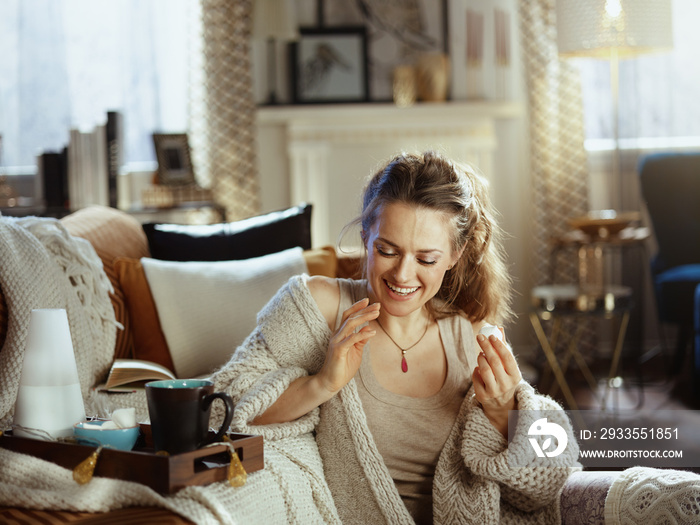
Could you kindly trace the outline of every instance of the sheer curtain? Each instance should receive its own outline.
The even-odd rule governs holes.
[[[62,149],[68,143],[70,127],[91,127],[103,121],[107,110],[119,110],[124,116],[125,162],[155,161],[151,134],[155,131],[182,132],[188,128],[189,21],[194,0],[3,0],[0,4],[0,132],[3,137],[3,166],[32,166],[39,151]]]
[[[138,171],[149,171],[156,166],[152,132],[188,132],[198,182],[214,189],[215,199],[226,208],[229,219],[247,217],[260,210],[254,151],[255,104],[253,96],[250,56],[251,0],[5,0],[0,3],[0,133],[3,138],[2,165],[32,167],[40,151],[60,151],[69,141],[69,128],[92,128],[105,120],[108,109],[122,112],[124,124],[124,161]]]

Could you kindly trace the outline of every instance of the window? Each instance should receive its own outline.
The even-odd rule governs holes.
[[[3,0],[0,5],[0,134],[3,138],[3,155],[0,161],[4,166],[34,166],[36,155],[43,151],[58,151],[68,144],[70,127],[91,128],[104,121],[108,110],[122,112],[124,125],[124,162],[155,162],[152,132],[184,132],[187,128],[188,73],[189,61],[189,23],[196,12],[196,0],[44,0]]]

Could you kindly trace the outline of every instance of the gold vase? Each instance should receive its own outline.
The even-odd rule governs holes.
[[[426,54],[419,57],[416,67],[416,73],[418,96],[421,101],[432,102],[441,102],[447,99],[450,72],[449,59],[445,54]]]

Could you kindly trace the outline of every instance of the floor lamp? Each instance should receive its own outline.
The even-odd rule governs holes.
[[[619,123],[619,60],[647,53],[670,50],[673,45],[671,11],[671,0],[557,0],[556,7],[557,46],[560,57],[589,57],[609,60],[611,89],[613,110],[613,124],[614,146],[610,184],[611,198],[614,207],[618,208],[622,205],[623,187],[620,166]]]
[[[254,0],[253,9],[253,37],[266,40],[267,66],[267,76],[268,96],[266,104],[273,105],[279,102],[277,94],[277,41],[292,41],[298,39],[299,35],[295,17],[293,0]]]

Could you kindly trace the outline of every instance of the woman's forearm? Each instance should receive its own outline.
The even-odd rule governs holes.
[[[263,413],[254,419],[252,424],[259,425],[290,422],[295,420],[311,411],[335,395],[322,386],[316,375],[301,377],[293,381],[281,396]]]

